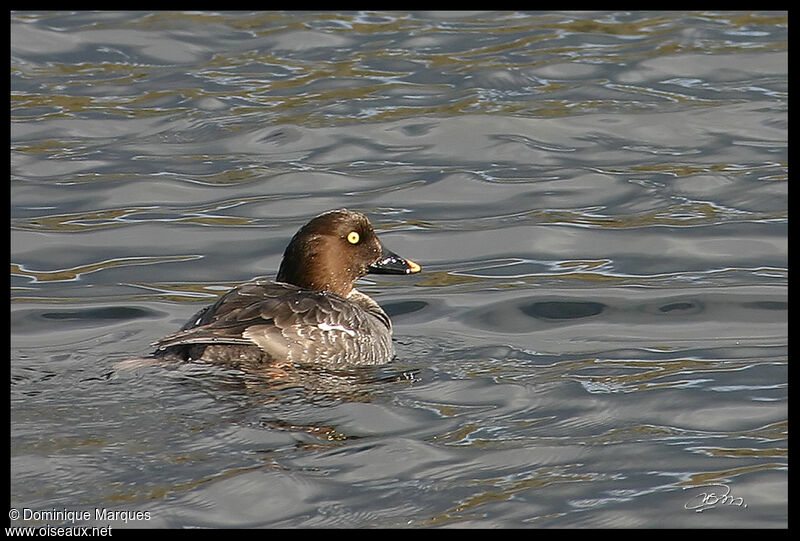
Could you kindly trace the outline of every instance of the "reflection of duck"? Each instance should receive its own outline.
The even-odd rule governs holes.
[[[234,288],[212,305],[195,314],[181,330],[156,342],[156,356],[186,360],[199,359],[211,362],[240,364],[281,362],[328,365],[375,365],[387,363],[393,356],[390,318],[375,301],[353,287],[355,281],[369,273],[408,274],[420,272],[420,265],[402,258],[384,248],[365,215],[347,210],[335,210],[317,216],[301,228],[293,237],[285,252],[275,281],[253,281]]]

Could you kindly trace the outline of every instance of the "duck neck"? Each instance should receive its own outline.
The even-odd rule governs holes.
[[[359,276],[352,276],[353,268],[340,269],[332,259],[332,254],[325,255],[325,252],[306,248],[305,257],[298,257],[299,254],[292,253],[292,245],[287,249],[276,277],[277,281],[292,284],[305,289],[319,291],[328,291],[343,297],[347,297],[353,289],[353,283]]]

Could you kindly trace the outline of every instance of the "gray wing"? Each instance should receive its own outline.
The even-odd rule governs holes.
[[[380,364],[390,361],[392,353],[390,334],[386,332],[386,319],[356,304],[331,293],[304,290],[292,285],[273,282],[252,282],[233,289],[212,305],[198,312],[181,330],[158,341],[156,345],[160,351],[173,346],[208,344],[256,345],[271,357],[299,363],[321,363]]]

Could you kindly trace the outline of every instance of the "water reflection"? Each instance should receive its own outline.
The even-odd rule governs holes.
[[[304,399],[311,403],[323,401],[370,402],[376,394],[383,392],[385,385],[410,384],[417,381],[419,369],[398,370],[391,366],[376,368],[339,368],[292,365],[256,366],[243,363],[234,367],[207,363],[203,361],[194,361],[187,363],[151,357],[138,357],[116,362],[110,377],[131,378],[141,371],[165,371],[188,376],[189,380],[202,383],[205,388],[212,387],[229,391],[246,392],[257,404],[265,404],[286,399],[288,391],[292,401],[297,399],[295,391],[299,391]]]
[[[152,512],[152,521],[134,526],[555,527],[784,527],[787,518],[788,268],[788,14],[784,12],[15,12],[11,14],[11,495],[16,508],[133,507]],[[363,371],[299,370],[260,374],[200,364],[117,366],[120,361],[149,353],[149,344],[228,288],[257,276],[273,277],[288,239],[311,215],[342,206],[365,211],[390,245],[422,262],[425,272],[409,281],[365,280],[358,285],[386,307],[394,322],[397,357],[391,366]],[[684,486],[726,482],[749,506],[689,512]]]

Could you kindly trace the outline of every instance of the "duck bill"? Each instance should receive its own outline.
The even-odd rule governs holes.
[[[421,269],[420,265],[410,260],[405,259],[401,257],[382,246],[382,253],[380,259],[374,263],[368,266],[369,272],[375,274],[402,274],[402,275],[418,273]]]

